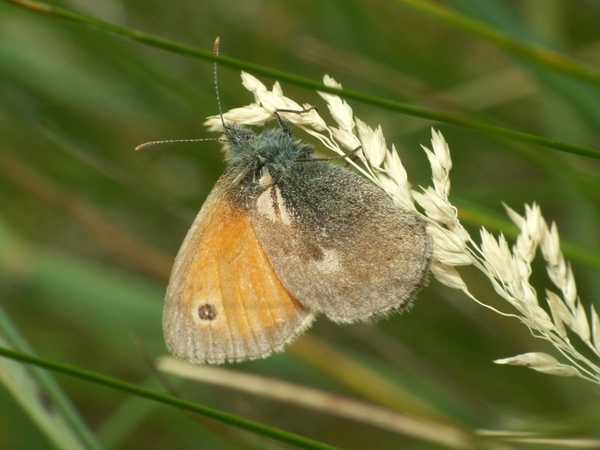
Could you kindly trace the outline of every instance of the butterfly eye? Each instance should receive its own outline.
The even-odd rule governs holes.
[[[237,126],[225,125],[223,132],[227,139],[227,141],[235,144],[240,145],[248,141],[255,136],[255,133],[250,129]]]
[[[247,141],[251,139],[255,134],[252,130],[245,128],[238,128],[236,131],[236,137],[240,140]]]
[[[245,140],[250,140],[256,134],[251,130],[247,129],[243,129],[243,131],[241,134],[241,138]]]

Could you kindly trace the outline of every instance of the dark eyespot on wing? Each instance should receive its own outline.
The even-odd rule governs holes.
[[[203,304],[198,307],[198,316],[200,320],[207,321],[214,321],[217,316],[217,311],[214,305],[210,304]]]

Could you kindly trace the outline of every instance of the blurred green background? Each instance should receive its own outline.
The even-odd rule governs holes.
[[[15,328],[39,356],[162,390],[132,337],[133,332],[151,355],[162,355],[161,308],[171,263],[191,222],[224,167],[218,143],[165,145],[134,152],[134,146],[153,139],[215,138],[201,126],[205,117],[217,113],[211,62],[178,55],[0,2],[0,302],[5,330]],[[306,0],[301,1],[221,0],[167,2],[124,0],[52,2],[52,4],[163,38],[210,51],[216,35],[221,36],[221,54],[318,81],[327,73],[349,89],[581,145],[599,148],[600,89],[505,52],[442,21],[407,8],[402,1]],[[539,431],[552,436],[600,437],[600,412],[597,386],[579,379],[550,377],[524,368],[494,365],[492,360],[530,351],[555,352],[514,319],[502,318],[433,280],[410,312],[370,325],[338,326],[320,318],[309,334],[342,356],[375,372],[413,399],[391,394],[387,406],[416,417],[433,417],[465,429]],[[570,253],[582,302],[599,306],[600,186],[598,161],[399,114],[377,107],[350,101],[357,115],[371,125],[382,124],[388,143],[396,143],[413,185],[429,185],[431,172],[420,144],[429,145],[431,126],[444,132],[453,156],[452,199],[475,238],[481,225],[497,233],[506,220],[501,201],[522,213],[524,203],[539,202],[547,220],[556,222]],[[241,448],[266,448],[266,440],[230,429],[215,432],[175,409],[57,374],[56,380],[105,448]],[[448,1],[438,3],[522,40],[560,52],[596,67],[600,66],[600,3],[590,0]],[[441,448],[418,439],[239,392],[186,382],[179,385],[184,398],[335,445],[353,449]],[[288,380],[375,403],[370,379],[355,378],[315,352],[305,356],[313,341],[300,339],[301,349],[231,368]],[[0,387],[0,448],[54,448],[6,389]],[[224,110],[253,101],[240,84],[239,70],[220,67],[219,82]],[[484,301],[509,311],[482,276],[468,269],[463,273],[474,293]],[[315,104],[326,117],[326,107],[315,92],[285,83],[284,93],[299,102]],[[540,294],[550,286],[540,263],[532,276]],[[283,447],[270,441],[267,448]]]

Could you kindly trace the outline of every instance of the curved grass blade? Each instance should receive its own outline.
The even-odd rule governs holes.
[[[45,371],[35,368],[30,368],[12,361],[2,360],[0,364],[0,380],[30,417],[39,429],[56,448],[68,450],[98,450],[102,447],[51,375]],[[0,346],[9,347],[31,353],[29,346],[0,306]]]
[[[142,397],[191,412],[199,414],[217,421],[256,433],[260,435],[304,449],[327,450],[335,450],[336,447],[259,423],[187,401],[183,400],[148,389],[124,382],[117,379],[63,364],[58,363],[6,348],[0,346],[0,355],[21,362],[68,375],[83,380],[124,392]]]
[[[512,139],[516,141],[523,142],[592,158],[600,159],[600,150],[593,148],[547,138],[532,134],[499,126],[469,117],[452,115],[370,95],[350,90],[333,88],[313,80],[221,55],[217,57],[209,51],[187,46],[113,24],[98,19],[44,3],[26,0],[3,0],[15,5],[37,13],[43,14],[93,28],[159,48],[175,53],[211,61],[218,61],[220,65],[234,68],[266,76],[308,88],[338,95],[348,99],[352,99],[408,115],[487,133]]]

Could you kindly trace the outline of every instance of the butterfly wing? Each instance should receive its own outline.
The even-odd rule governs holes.
[[[163,317],[163,329],[167,346],[172,354],[196,363],[223,363],[265,357],[282,348],[310,325],[314,316],[284,288],[260,244],[252,226],[246,209],[238,205],[227,194],[228,181],[223,176],[206,201],[188,233],[177,256],[167,291]]]
[[[432,241],[427,233],[425,224],[417,214],[400,208],[381,190],[363,178],[343,168],[322,162],[297,162],[274,184],[269,187],[257,198],[255,207],[251,209],[252,222],[260,242],[281,281],[291,294],[310,310],[323,313],[336,322],[350,322],[369,319],[388,312],[409,308],[413,298],[426,282],[432,254]]]

